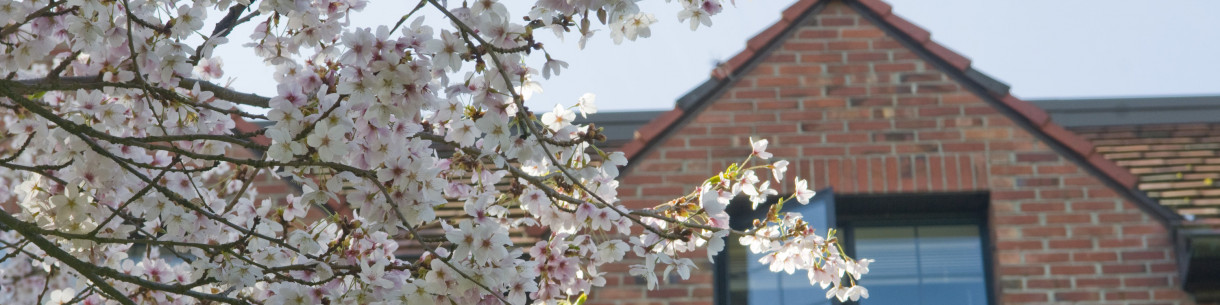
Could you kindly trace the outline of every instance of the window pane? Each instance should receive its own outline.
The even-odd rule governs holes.
[[[978,227],[974,225],[951,225],[947,226],[904,226],[866,227],[854,229],[857,256],[877,260],[870,267],[870,273],[860,282],[870,290],[870,298],[860,303],[868,305],[901,304],[947,304],[952,305],[987,304],[983,266],[982,249]]]
[[[824,304],[829,305],[830,301],[825,298],[825,291],[818,286],[814,286],[809,282],[806,270],[798,270],[792,274],[784,272],[771,272],[768,267],[756,262],[762,255],[742,251],[747,253],[747,258],[751,263],[749,267],[749,304],[778,305],[820,305]]]
[[[973,225],[960,225],[956,226],[917,226],[921,275],[924,291],[921,298],[922,304],[985,304],[986,301],[981,242],[979,238],[978,226]]]
[[[918,283],[919,285],[917,256],[918,248],[916,243],[914,227],[867,227],[854,230],[855,237],[856,256],[876,260],[870,266],[870,273],[864,276],[861,282],[870,291],[870,299],[862,300],[861,304],[910,304],[915,300],[919,300]]]
[[[738,243],[737,237],[731,237],[726,241],[727,263],[725,278],[728,287],[727,304],[778,305],[832,305],[831,301],[825,298],[825,289],[810,283],[806,271],[798,270],[792,274],[771,272],[768,267],[758,262],[762,255],[752,253]],[[785,203],[783,212],[789,213],[793,212],[800,213],[811,226],[818,229],[818,234],[824,234],[826,229],[834,223],[833,200],[833,192],[829,189],[820,190],[808,204],[803,205],[795,201]],[[751,210],[735,215],[734,229],[745,230],[754,219],[761,218],[768,206],[760,206],[755,210]]]

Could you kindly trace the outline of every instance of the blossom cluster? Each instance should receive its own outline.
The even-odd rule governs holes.
[[[644,259],[630,271],[655,286],[657,269],[687,277],[695,262],[678,254],[706,246],[718,252],[730,231],[724,206],[735,195],[751,196],[755,203],[777,193],[769,183],[783,181],[784,161],[747,168],[750,159],[720,174],[689,195],[651,209],[631,210],[619,204],[616,179],[626,160],[623,154],[602,152],[592,144],[605,138],[595,126],[572,125],[576,114],[596,113],[593,95],[582,96],[576,104],[536,116],[522,105],[537,76],[558,75],[567,63],[551,58],[532,35],[543,28],[560,36],[578,35],[581,46],[604,26],[615,43],[649,36],[655,16],[639,10],[635,0],[538,0],[524,16],[512,17],[506,5],[494,0],[469,1],[456,5],[441,0],[422,0],[396,24],[369,28],[349,27],[351,13],[365,8],[364,0],[117,0],[113,1],[35,0],[0,2],[0,126],[5,132],[0,143],[0,303],[243,304],[557,303],[580,297],[605,282],[602,265],[622,261],[629,252]],[[834,283],[840,298],[860,296],[863,287],[838,285],[845,273],[857,278],[867,272],[867,260],[854,261],[841,255],[834,242],[819,238],[795,216],[776,214],[742,238],[777,271],[809,270],[813,283]],[[276,96],[266,97],[234,91],[211,82],[225,77],[224,63],[212,54],[239,25],[252,28],[247,49],[275,69]],[[679,0],[679,17],[697,27],[722,10],[722,0]],[[294,183],[302,192],[282,198],[260,196],[253,184],[267,175]],[[507,233],[527,226],[548,230],[533,244],[518,245]],[[413,14],[427,7],[445,15],[448,27],[435,29]],[[462,202],[461,217],[440,217],[437,209],[448,202]],[[540,71],[525,64],[527,57],[540,52],[547,60]],[[265,129],[234,131],[249,120],[266,120]],[[756,141],[751,158],[768,159],[765,141]],[[799,178],[795,198],[807,201],[811,193]],[[421,249],[422,256],[401,256],[400,244]],[[210,13],[222,17],[208,33],[205,28]],[[238,105],[267,109],[266,115],[244,112]],[[774,179],[760,179],[754,170],[771,170]],[[232,153],[239,149],[259,152],[254,158]]]

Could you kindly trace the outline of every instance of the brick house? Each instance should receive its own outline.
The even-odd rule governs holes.
[[[631,161],[621,177],[620,196],[628,207],[645,207],[674,198],[750,152],[748,137],[766,137],[776,158],[793,162],[788,174],[807,178],[820,193],[811,209],[798,211],[824,225],[840,228],[844,244],[854,256],[879,259],[864,284],[871,289],[870,304],[1220,304],[1220,230],[1220,188],[1212,182],[1220,176],[1220,97],[1051,101],[1025,101],[1008,94],[1008,86],[971,68],[969,59],[931,40],[928,32],[894,14],[889,6],[878,0],[801,0],[783,12],[781,20],[747,42],[747,49],[713,71],[710,79],[677,101],[673,110],[596,114],[580,123],[595,122],[609,137],[603,146],[624,151]],[[730,249],[710,263],[703,252],[690,255],[702,264],[686,282],[671,276],[658,290],[647,291],[644,281],[627,274],[631,260],[605,267],[607,286],[595,289],[587,304],[792,304],[826,304],[821,288],[809,288],[803,273],[788,277],[754,271],[740,249]],[[254,185],[265,195],[279,196],[298,191],[267,175]],[[513,232],[514,239],[526,243],[540,232]],[[750,211],[737,207],[733,216],[748,220]],[[238,129],[253,130],[258,127],[243,122]],[[460,201],[445,208],[460,209]]]
[[[1091,101],[1025,101],[1008,94],[1008,86],[971,68],[969,59],[931,40],[928,32],[894,14],[888,5],[878,0],[801,0],[785,11],[780,21],[748,41],[746,50],[714,70],[710,79],[679,100],[671,111],[605,114],[589,119],[613,131],[611,138],[632,160],[622,176],[620,194],[628,207],[641,208],[672,199],[750,152],[748,136],[768,138],[775,158],[792,161],[791,174],[809,179],[814,188],[823,190],[816,208],[799,212],[841,229],[843,243],[856,255],[879,259],[865,283],[873,292],[869,304],[1188,304],[1215,302],[1220,265],[1215,227],[1220,224],[1220,190],[1211,181],[1220,178],[1220,124],[1220,98],[1114,99]],[[822,290],[786,284],[807,281],[800,272],[792,278],[754,271],[742,252],[730,249],[714,263],[706,263],[686,281],[669,279],[670,285],[649,292],[642,281],[627,275],[629,262],[607,268],[607,287],[595,290],[588,304],[797,304],[822,304]],[[635,129],[631,139],[612,136]],[[738,210],[734,216],[749,216],[749,210]],[[654,116],[646,125],[639,118]]]

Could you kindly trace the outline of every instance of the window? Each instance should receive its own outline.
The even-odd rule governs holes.
[[[826,189],[818,192],[809,205],[785,204],[784,212],[800,212],[813,226],[826,227],[831,223],[839,229],[841,242],[850,256],[875,259],[870,272],[860,282],[870,290],[870,299],[860,300],[859,305],[915,304],[983,305],[994,304],[990,291],[990,278],[986,218],[987,194],[969,194],[834,196],[832,190]],[[717,304],[762,304],[771,305],[794,304],[836,304],[840,302],[824,299],[824,289],[810,285],[805,272],[799,271],[792,275],[771,272],[757,261],[760,256],[750,253],[734,240],[728,240],[726,251],[717,256]],[[733,204],[728,211],[734,216],[731,226],[737,229],[745,228],[767,211],[763,206],[751,212],[747,204]]]

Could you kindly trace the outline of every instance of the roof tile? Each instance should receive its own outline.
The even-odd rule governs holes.
[[[1137,182],[1137,177],[1126,170],[1101,156],[1096,154],[1088,158],[1088,162],[1095,166],[1096,168],[1112,178],[1126,188],[1134,188]]]
[[[1050,120],[1050,117],[1047,112],[1032,103],[1019,99],[1011,95],[1007,95],[1001,99],[1001,102],[1013,109],[1031,121],[1036,126],[1042,126]]]
[[[791,21],[782,20],[764,30],[747,41],[747,49],[756,52],[763,50],[766,46],[768,44],[779,36],[793,22]]]
[[[818,2],[818,0],[801,0],[784,10],[782,14],[782,19],[791,22],[795,21],[805,14],[812,6]]]
[[[722,65],[721,69],[715,69],[720,71],[713,71],[713,74],[723,74],[717,79],[723,79],[734,73],[754,56],[755,52],[751,50],[745,50],[733,57]]]
[[[1220,131],[1220,124],[1201,125],[1197,124],[1162,124],[1158,125],[1133,125],[1071,128],[1084,137],[1092,140],[1098,152],[1109,152],[1098,155],[1113,161],[1138,177],[1138,188],[1147,192],[1148,196],[1184,215],[1192,215],[1197,219],[1192,224],[1220,223],[1220,210],[1214,209],[1220,202],[1220,158],[1215,158],[1220,147],[1220,138],[1206,136]]]
[[[1043,131],[1056,140],[1086,158],[1094,154],[1094,147],[1090,142],[1070,131],[1055,123],[1047,123],[1041,127]],[[1112,161],[1107,160],[1106,162],[1112,163]]]
[[[880,0],[860,0],[859,2],[867,7],[874,12],[881,16],[886,16],[892,14],[892,7],[888,4]]]
[[[968,58],[957,53],[934,41],[929,41],[924,43],[924,47],[926,48],[936,56],[944,60],[956,69],[962,71],[966,71],[970,66],[971,62]]]
[[[641,127],[636,132],[636,139],[625,145],[622,149],[627,158],[630,159],[643,150],[646,145],[651,142],[665,131],[675,126],[673,126],[684,113],[683,109],[675,108],[659,115],[650,122]]]
[[[897,15],[891,14],[884,18],[885,21],[893,25],[898,29],[919,43],[928,43],[931,39],[931,33],[919,26],[912,23]]]

